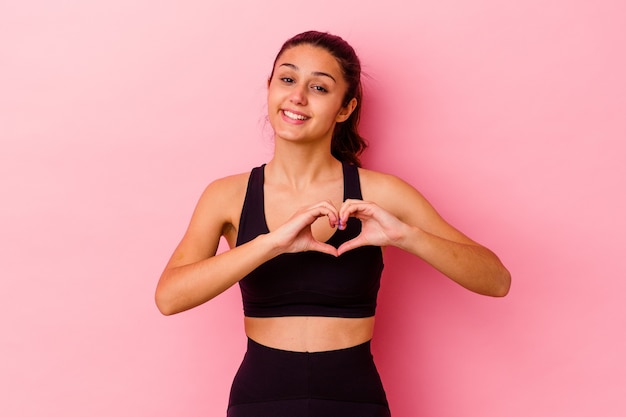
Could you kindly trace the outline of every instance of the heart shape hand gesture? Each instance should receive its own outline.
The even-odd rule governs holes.
[[[396,244],[402,237],[402,229],[408,226],[393,215],[374,203],[360,200],[350,199],[344,202],[338,211],[331,201],[323,201],[311,206],[300,209],[284,224],[274,232],[278,246],[286,253],[294,253],[308,251],[316,251],[336,256],[356,248],[369,245],[378,246],[386,246]],[[341,231],[345,228],[349,217],[358,218],[362,223],[361,233],[356,237],[344,243],[338,248],[315,239],[311,230],[311,226],[318,218],[328,216],[330,227],[338,227]]]

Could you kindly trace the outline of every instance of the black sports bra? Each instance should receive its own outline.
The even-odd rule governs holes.
[[[282,254],[262,264],[239,282],[245,316],[252,317],[309,316],[341,317],[352,318],[369,317],[375,314],[377,296],[383,267],[381,247],[366,246],[355,249],[337,257],[315,251]],[[264,210],[264,165],[251,171],[241,216],[236,246],[243,244],[262,234],[269,233]],[[344,198],[362,199],[357,166],[343,163],[344,185]],[[358,235],[361,230],[361,221],[350,217],[345,230],[336,230],[332,237],[326,242],[336,247]]]

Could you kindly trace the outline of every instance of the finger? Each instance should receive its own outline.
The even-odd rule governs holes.
[[[337,248],[331,245],[324,243],[316,241],[311,245],[311,250],[327,254],[336,257],[338,256]]]
[[[303,214],[307,216],[307,224],[309,225],[319,218],[324,216],[328,217],[331,227],[335,227],[338,222],[338,215],[336,209],[331,205],[321,203],[307,209],[303,211]]]
[[[327,209],[336,211],[336,209],[332,201],[328,200],[322,200],[310,206],[311,207],[326,207]]]
[[[361,201],[362,200],[346,200],[342,206],[339,212],[339,219],[340,225],[345,226],[350,216],[361,219],[372,217],[373,213],[373,203]]]
[[[353,213],[353,212],[365,209],[373,205],[373,203],[360,200],[353,199],[349,199],[344,201],[344,202],[340,208],[338,215],[343,218],[345,214]]]
[[[338,218],[338,212],[332,202],[328,200],[324,200],[317,204],[318,205],[313,206],[313,208],[320,208],[320,212],[323,213],[319,217],[326,215],[332,221],[336,223]]]
[[[368,245],[368,244],[360,235],[355,238],[345,242],[337,248],[337,256],[339,256],[347,252],[360,247]]]
[[[331,228],[335,227],[340,223],[339,218],[336,212],[331,210],[332,211],[321,210],[319,214],[315,217],[315,221],[318,218],[326,216],[328,219],[329,224]]]
[[[346,228],[348,220],[350,216],[354,210],[354,205],[357,200],[351,199],[346,199],[343,203],[339,210],[338,216],[339,220],[338,227],[340,230],[344,230]]]

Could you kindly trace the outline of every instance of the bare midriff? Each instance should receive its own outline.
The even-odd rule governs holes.
[[[298,316],[260,318],[252,317],[244,317],[246,335],[253,340],[263,345],[283,350],[302,352],[318,352],[349,348],[366,342],[372,338],[374,326],[374,317],[358,318],[349,318]]]

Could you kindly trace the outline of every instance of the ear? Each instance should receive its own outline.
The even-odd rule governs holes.
[[[352,98],[346,106],[342,107],[336,117],[336,122],[339,123],[346,121],[350,116],[352,113],[356,108],[358,103],[356,99],[357,98]]]

